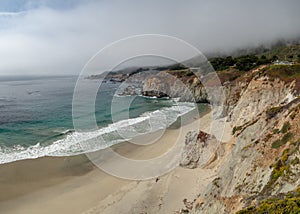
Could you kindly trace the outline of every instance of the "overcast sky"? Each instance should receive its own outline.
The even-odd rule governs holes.
[[[163,34],[177,37],[186,41],[196,47],[203,52],[219,50],[226,51],[246,46],[252,46],[273,41],[280,38],[287,39],[300,37],[300,0],[254,0],[248,1],[234,0],[193,0],[153,0],[149,1],[137,0],[122,0],[118,1],[108,0],[30,0],[0,0],[0,75],[21,74],[39,74],[44,75],[53,74],[57,75],[78,74],[88,60],[98,51],[110,43],[128,36],[140,34]]]

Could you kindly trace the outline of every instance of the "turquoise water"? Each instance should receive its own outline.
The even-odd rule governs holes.
[[[72,112],[72,102],[73,92],[77,78],[75,77],[36,77],[32,78],[14,77],[0,79],[0,163],[4,163],[22,159],[33,158],[44,156],[56,156],[73,155],[104,148],[118,142],[125,141],[118,134],[119,131],[126,131],[130,136],[129,122],[131,127],[136,130],[141,134],[151,132],[169,125],[181,115],[192,110],[195,105],[184,103],[179,106],[172,100],[162,100],[146,98],[141,96],[131,97],[122,97],[114,95],[120,85],[111,83],[102,84],[97,97],[95,105],[98,130],[93,130],[82,133],[77,133],[73,131]],[[89,137],[92,136],[96,139],[100,136],[105,140],[90,148],[86,151],[78,146],[79,141]],[[111,107],[112,99],[117,105],[117,109],[114,109],[114,122],[112,122]],[[94,80],[86,80],[87,89],[91,84],[99,84],[99,82]],[[149,125],[149,118],[151,118],[152,126]],[[131,137],[134,137],[134,131]]]

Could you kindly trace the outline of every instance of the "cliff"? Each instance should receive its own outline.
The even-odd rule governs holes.
[[[300,100],[299,95],[300,65],[284,66],[277,66],[269,65],[260,67],[242,75],[235,80],[227,83],[223,86],[226,94],[226,120],[230,122],[232,127],[233,137],[227,144],[228,151],[222,156],[216,154],[221,150],[212,143],[200,148],[197,148],[204,144],[187,135],[190,142],[186,142],[185,153],[192,152],[190,157],[194,157],[188,162],[184,159],[182,166],[189,168],[200,167],[216,169],[216,177],[211,184],[206,187],[205,191],[200,192],[195,201],[201,201],[201,205],[196,203],[192,209],[183,209],[181,213],[234,213],[243,208],[250,207],[239,213],[253,213],[250,209],[265,209],[261,213],[270,212],[271,206],[261,206],[268,198],[288,194],[298,188],[300,184],[300,124]],[[203,154],[211,154],[213,149],[218,158],[208,159],[206,163],[200,160]],[[194,150],[199,151],[196,156]]]
[[[250,69],[246,71],[238,70],[233,66],[217,72],[222,84],[221,88],[225,95],[223,110],[219,119],[231,123],[233,137],[226,142],[217,142],[216,136],[202,132],[189,132],[185,138],[184,147],[181,157],[180,166],[192,170],[196,168],[213,170],[215,174],[213,181],[203,189],[199,190],[192,200],[184,201],[184,206],[178,213],[241,213],[272,213],[279,205],[282,213],[296,213],[300,205],[299,197],[300,173],[300,65],[296,63],[291,65],[262,64],[258,66],[254,63],[249,66],[244,66]],[[187,68],[175,70],[166,69],[139,79],[132,75],[130,81],[137,83],[134,87],[125,85],[119,94],[142,94],[147,96],[179,98],[180,101],[201,102],[211,102],[206,89],[199,79]],[[132,93],[136,88],[138,92]]]
[[[174,98],[180,98],[180,101],[199,102],[208,102],[208,97],[206,92],[198,77],[197,77],[190,71],[187,68],[186,70],[170,71],[162,71],[156,75],[151,77],[146,80],[142,88],[142,95],[149,95],[148,92],[151,91],[162,92],[168,96]]]

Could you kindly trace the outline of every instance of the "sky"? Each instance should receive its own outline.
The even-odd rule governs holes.
[[[300,36],[300,0],[254,0],[250,1],[232,0],[191,0],[187,1],[181,0],[153,0],[149,1],[137,0],[9,0],[0,0],[0,75],[61,75],[78,74],[91,57],[104,47],[122,38],[142,34],[161,34],[176,37],[185,41],[196,47],[202,52],[221,51],[226,52],[245,47],[251,47],[262,44],[268,44],[279,39],[292,39]]]

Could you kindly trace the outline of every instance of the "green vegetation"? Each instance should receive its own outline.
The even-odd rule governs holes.
[[[293,146],[291,150],[291,152],[292,154],[297,152],[299,151],[300,141],[300,137],[298,140],[291,143],[291,146]],[[299,164],[299,158],[295,157],[291,162],[292,166],[293,165]]]
[[[299,82],[300,80],[300,64],[296,64],[292,65],[271,65],[267,67],[264,69],[264,73],[270,77],[272,79],[278,78],[288,83],[296,80],[297,81]],[[296,84],[296,87],[299,91],[300,87],[300,84]]]
[[[268,75],[272,79],[279,78],[285,81],[290,82],[294,80],[300,82],[300,64],[288,65],[276,65],[270,64],[276,60],[287,61],[291,61],[296,62],[299,57],[300,60],[300,45],[289,46],[282,44],[280,44],[270,50],[264,47],[259,48],[259,50],[255,51],[250,51],[246,50],[235,54],[235,56],[215,57],[209,59],[210,63],[217,72],[220,79],[221,83],[230,82],[234,81],[242,76],[245,78],[252,78],[251,75],[245,77],[245,73],[250,70],[256,68],[261,65],[270,65],[260,71],[261,75]],[[153,69],[161,71],[165,70],[179,78],[184,77],[189,77],[195,75],[182,63],[177,63],[172,65],[166,66],[159,66]],[[300,91],[300,84],[296,84],[296,88],[298,86]],[[196,62],[195,67],[199,66]],[[190,61],[188,64],[191,65]]]
[[[248,71],[258,66],[263,64],[267,64],[271,62],[272,60],[273,59],[269,59],[264,55],[260,56],[262,57],[258,57],[255,55],[246,55],[242,56],[234,58],[232,56],[224,57],[225,58],[219,57],[210,59],[210,63],[211,63],[215,70],[220,71],[225,70],[232,66],[235,66],[236,69],[240,71]]]
[[[266,199],[259,203],[256,207],[252,206],[245,209],[237,212],[237,214],[264,214],[268,213],[277,214],[296,214],[300,213],[300,188],[296,189],[296,190],[283,195],[282,194],[272,198]]]
[[[285,134],[282,138],[282,139],[274,141],[272,144],[272,148],[278,148],[283,145],[287,143],[288,141],[292,139],[293,135],[293,133],[289,132]]]
[[[289,148],[284,150],[280,157],[275,159],[277,161],[270,167],[274,167],[271,174],[270,179],[267,184],[263,189],[261,193],[265,195],[270,193],[270,191],[272,191],[274,185],[278,179],[278,178],[283,177],[287,177],[292,173],[289,166],[299,164],[299,159],[295,156],[292,160],[290,157],[296,152],[298,152],[300,143],[300,139],[298,139],[298,141],[293,142]]]
[[[236,58],[237,62],[236,64],[236,68],[241,71],[248,71],[260,65],[270,63],[271,61],[272,60],[268,60],[265,56],[263,56],[260,58],[254,55],[245,55],[247,56],[243,56]]]
[[[233,135],[238,131],[242,130],[243,127],[241,126],[235,127],[237,126],[233,127],[232,132]]]
[[[270,50],[266,50],[260,54],[256,55],[259,56],[265,55],[269,58],[272,58],[280,60],[289,60],[287,61],[294,60],[299,60],[300,58],[300,45],[287,45],[281,44],[283,45],[279,45],[276,47],[274,47]]]
[[[227,56],[229,57],[221,58],[222,57],[212,58],[210,61],[210,62],[214,68],[215,70],[219,71],[228,69],[229,67],[235,65],[236,61],[236,60],[231,57],[233,56]]]
[[[300,187],[293,191],[284,194],[282,193],[276,196],[269,196],[274,187],[277,183],[276,182],[280,177],[287,178],[292,175],[291,166],[295,165],[300,163],[299,158],[291,155],[295,154],[294,153],[299,151],[300,139],[292,143],[289,148],[284,150],[281,155],[271,167],[273,168],[270,178],[267,184],[263,189],[259,195],[265,197],[265,196],[270,197],[261,201],[258,196],[259,203],[255,206],[251,206],[237,212],[237,214],[263,214],[267,213],[282,214],[296,214],[300,213]],[[288,132],[285,136],[287,136]]]
[[[278,179],[280,177],[284,175],[285,171],[289,170],[289,166],[284,164],[287,164],[281,159],[279,160],[277,160],[277,161],[273,167],[273,170],[270,179],[265,187],[263,188],[262,193],[263,194],[269,194],[272,189],[273,186]]]
[[[283,126],[280,131],[280,132],[284,134],[289,130],[290,130],[291,126],[289,122],[287,122],[289,121],[285,122]]]
[[[211,64],[218,73],[222,83],[228,81],[230,82],[235,80],[241,76],[246,72],[255,68],[261,65],[269,64],[277,60],[284,61],[296,62],[300,62],[300,45],[284,45],[283,43],[277,45],[270,50],[266,48],[261,47],[258,51],[252,51],[254,54],[246,54],[251,52],[251,51],[243,51],[237,54],[241,55],[236,57],[231,56],[210,58],[209,60]],[[294,80],[300,82],[300,64],[288,65],[272,65],[266,67],[261,74],[267,74],[271,78],[279,78],[286,82],[290,82]],[[296,88],[300,90],[300,84],[296,84],[298,88]],[[259,54],[255,54],[255,53],[261,52]]]
[[[279,177],[283,176],[286,169],[285,168],[284,164],[282,160],[281,160],[279,161],[278,161],[274,168],[272,172],[272,176],[271,180],[272,178],[274,182],[278,180]]]
[[[278,114],[284,110],[289,109],[289,112],[291,120],[292,119],[294,119],[296,115],[296,114],[300,108],[300,103],[298,106],[291,108],[290,109],[288,108],[291,106],[292,102],[290,103],[282,106],[278,106],[269,108],[266,112],[267,119],[270,119],[274,117]],[[290,129],[290,123],[288,122],[286,122],[283,126],[280,132],[285,133]],[[293,100],[293,103],[297,103],[299,102],[299,98],[297,98]],[[276,125],[279,123],[277,122],[275,125]],[[274,129],[273,132],[275,131]]]
[[[230,69],[219,71],[217,73],[219,78],[222,84],[223,83],[228,81],[231,82],[242,76],[245,72],[237,70],[236,68],[228,68]]]
[[[291,161],[291,165],[296,165],[300,163],[299,159],[300,158],[296,157]]]
[[[274,117],[280,112],[282,111],[283,107],[284,106],[276,106],[278,107],[273,107],[269,109],[266,111],[267,117],[269,119],[273,118]]]

